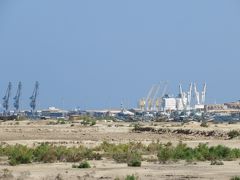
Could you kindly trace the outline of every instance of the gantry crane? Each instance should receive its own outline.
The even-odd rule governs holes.
[[[6,115],[8,113],[9,107],[9,101],[11,94],[12,84],[13,83],[9,82],[8,87],[6,91],[6,93],[4,97],[3,98],[3,102],[4,114]]]
[[[20,101],[21,94],[22,88],[22,84],[23,83],[19,82],[17,92],[14,98],[14,102],[15,112],[18,113],[19,113]]]
[[[32,113],[34,114],[36,107],[36,102],[39,91],[39,83],[40,82],[36,81],[33,93],[31,97],[30,98],[30,106],[32,109]]]

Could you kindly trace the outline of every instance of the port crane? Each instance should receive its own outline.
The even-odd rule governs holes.
[[[155,108],[155,104],[157,97],[158,94],[160,89],[160,84],[156,84],[152,86],[149,92],[145,101],[145,106],[146,104],[145,110],[151,111],[152,110]]]
[[[39,83],[40,82],[36,81],[33,93],[31,97],[30,98],[30,106],[32,109],[32,113],[34,113],[36,108],[36,102],[39,91]]]
[[[200,105],[200,94],[198,90],[197,91],[197,86],[195,82],[194,84],[194,92],[197,106],[198,105]]]
[[[162,101],[163,96],[165,95],[168,87],[168,83],[166,81],[163,86],[163,88],[161,96],[156,99],[156,107],[158,111],[159,111],[161,107]]]
[[[20,101],[21,94],[22,88],[22,84],[23,83],[19,82],[17,92],[14,98],[14,102],[15,112],[18,113],[19,113]]]
[[[205,104],[206,95],[207,85],[205,82],[204,85],[202,93],[201,103],[204,104]]]
[[[152,97],[155,90],[155,85],[153,85],[149,91],[146,99],[145,100],[145,106],[146,104],[145,110],[149,110],[150,109],[149,105],[150,107],[151,101],[151,97]]]
[[[187,93],[187,103],[189,107],[190,109],[191,107],[192,93],[192,89],[193,85],[194,84],[190,83],[189,90]]]
[[[8,113],[9,107],[9,101],[11,94],[12,84],[13,83],[9,82],[8,87],[6,91],[6,93],[4,97],[3,98],[3,102],[4,114],[6,115]]]
[[[186,95],[185,91],[184,93],[183,91],[182,84],[179,84],[179,89],[181,101],[183,108],[186,109],[187,107],[187,105],[185,101]]]
[[[207,84],[205,83],[204,82],[203,89],[200,93],[197,89],[197,86],[195,82],[194,84],[194,92],[196,101],[196,105],[204,105],[205,103],[206,96]]]

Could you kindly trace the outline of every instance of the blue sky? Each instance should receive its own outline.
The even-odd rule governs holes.
[[[240,2],[236,0],[203,0],[199,1],[185,0],[169,0],[165,1],[157,0],[123,0],[119,1],[107,0],[88,0],[84,1],[74,0],[43,0],[39,1],[25,0],[0,0],[0,96],[4,96],[8,81],[12,81],[14,85],[13,94],[15,94],[18,80],[23,82],[22,108],[28,108],[29,98],[33,90],[34,82],[38,79],[40,86],[39,107],[57,106],[70,109],[75,107],[86,108],[120,107],[120,103],[123,99],[128,106],[136,106],[137,100],[145,96],[152,84],[162,81],[168,81],[170,94],[177,94],[179,81],[186,87],[192,80],[201,84],[206,81],[208,85],[207,99],[209,103],[239,100],[240,86],[239,80],[240,54]]]

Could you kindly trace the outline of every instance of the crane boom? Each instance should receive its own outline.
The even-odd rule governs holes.
[[[189,107],[191,106],[192,92],[192,83],[190,83],[189,90],[187,93],[187,100],[188,102],[187,103]]]
[[[157,86],[153,85],[148,93],[146,100],[145,99],[146,104],[146,108],[144,109],[149,110],[151,108],[150,105],[151,107],[152,97],[155,92],[156,87]]]
[[[182,84],[179,84],[179,89],[181,101],[182,105],[184,109],[185,110],[187,106],[186,102],[185,104],[186,93],[184,92],[183,91]]]
[[[8,87],[6,91],[6,93],[4,97],[3,98],[3,108],[5,109],[5,113],[7,113],[9,109],[9,101],[11,94],[12,84],[13,83],[9,82]]]
[[[206,95],[207,85],[205,82],[204,85],[202,93],[201,103],[204,104],[205,104]]]
[[[15,97],[14,98],[14,103],[15,111],[18,112],[19,112],[20,103],[20,99],[22,88],[22,84],[23,83],[19,82],[17,92]]]
[[[36,81],[33,93],[31,97],[30,98],[30,107],[32,108],[32,112],[34,112],[36,108],[36,102],[37,98],[39,91],[38,93],[39,89],[39,83],[40,82]]]
[[[197,90],[197,86],[195,82],[194,85],[194,91],[197,104],[198,106],[200,103],[200,94]]]

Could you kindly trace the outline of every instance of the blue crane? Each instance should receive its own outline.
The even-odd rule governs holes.
[[[17,92],[15,97],[14,98],[14,105],[16,113],[20,112],[19,111],[20,104],[20,100],[22,88],[22,84],[23,83],[19,82]]]
[[[8,87],[6,91],[6,93],[4,97],[3,98],[3,105],[5,115],[7,112],[8,114],[9,106],[9,101],[11,93],[12,85],[11,81],[10,83],[9,81]]]
[[[30,98],[30,106],[32,109],[32,113],[34,113],[36,108],[36,102],[37,98],[39,91],[38,93],[39,89],[39,83],[40,82],[36,81],[33,93],[31,97]]]

